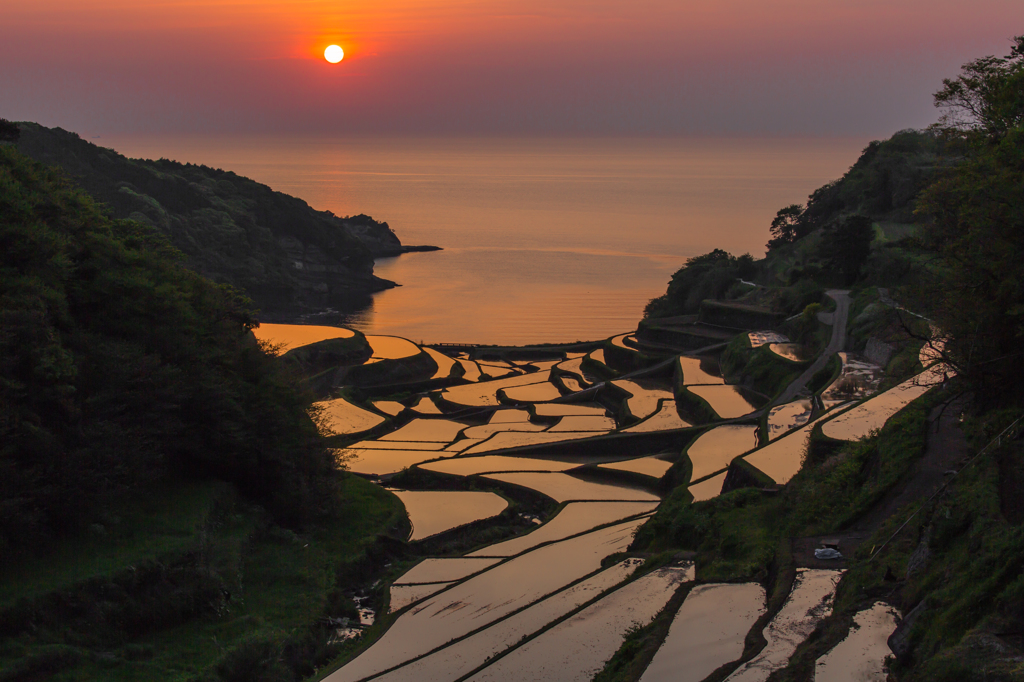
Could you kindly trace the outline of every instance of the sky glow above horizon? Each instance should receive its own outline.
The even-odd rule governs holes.
[[[565,135],[887,135],[905,127],[923,127],[936,119],[930,95],[967,60],[990,54],[1007,54],[1010,36],[1024,32],[1018,0],[869,0],[693,1],[681,0],[565,0],[555,3],[532,0],[212,0],[208,1],[46,0],[24,3],[7,0],[0,32],[0,117],[56,125],[85,134],[118,132]],[[335,66],[324,61],[324,49],[334,42],[345,50],[345,59]]]

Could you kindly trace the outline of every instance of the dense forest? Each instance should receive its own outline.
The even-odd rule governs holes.
[[[269,650],[280,660],[286,641],[292,656],[278,666],[278,680],[308,675],[321,657],[329,656],[328,632],[316,625],[329,605],[331,614],[355,610],[333,578],[341,560],[356,558],[364,541],[394,522],[399,506],[385,491],[340,471],[321,437],[307,396],[283,362],[264,350],[249,331],[256,323],[249,300],[232,287],[205,279],[185,266],[186,258],[144,222],[114,219],[58,169],[44,167],[6,144],[0,147],[0,468],[0,637],[0,679],[44,679],[62,668],[104,666],[95,652],[124,646],[143,635],[202,637],[211,644],[182,661],[175,647],[128,649],[124,655],[153,659],[157,677],[178,666],[197,674],[216,664],[228,680],[246,666]],[[238,624],[256,617],[270,619],[268,632]]]
[[[47,165],[57,166],[116,218],[135,220],[155,228],[184,256],[187,267],[218,283],[227,283],[246,293],[260,310],[288,313],[293,316],[304,310],[331,307],[340,309],[365,303],[370,293],[393,285],[372,275],[374,257],[400,254],[404,248],[389,226],[364,215],[342,218],[327,211],[316,211],[300,199],[276,191],[233,172],[167,160],[130,159],[110,149],[102,148],[60,128],[48,128],[32,123],[21,123],[17,147],[22,153]]]

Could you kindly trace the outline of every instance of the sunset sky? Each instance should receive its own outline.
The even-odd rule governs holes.
[[[1006,54],[1010,36],[1024,32],[1020,0],[632,0],[138,0],[3,0],[0,27],[0,117],[57,125],[86,134],[112,132],[426,133],[638,135],[886,135],[900,128],[925,126],[935,119],[930,96],[964,61],[987,54]],[[335,42],[347,52],[340,65],[327,64],[322,50]]]

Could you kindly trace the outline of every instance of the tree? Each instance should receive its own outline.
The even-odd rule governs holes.
[[[769,250],[795,242],[803,234],[800,234],[801,219],[805,208],[800,204],[793,204],[779,210],[770,227],[772,238],[765,247]]]
[[[0,142],[17,142],[20,137],[20,129],[16,123],[0,118]]]
[[[967,63],[958,78],[944,80],[944,87],[935,96],[936,105],[948,110],[937,127],[943,134],[967,141],[966,157],[961,164],[923,192],[917,212],[927,220],[922,243],[937,255],[937,266],[924,293],[934,305],[933,317],[946,340],[945,357],[982,403],[1019,404],[1024,401],[1024,386],[1019,378],[1024,375],[1024,305],[1024,36],[1017,36],[1008,58],[987,57]]]
[[[870,245],[873,238],[872,220],[864,216],[856,215],[841,219],[827,230],[821,245],[821,255],[824,259],[826,266],[838,275],[842,286],[850,286],[856,282],[870,254]]]
[[[946,110],[936,127],[947,134],[959,134],[977,140],[998,141],[1012,130],[1024,124],[1024,35],[1014,38],[1010,54],[1005,57],[986,56],[963,65],[961,74],[956,78],[943,80],[943,88],[933,96],[936,106]]]

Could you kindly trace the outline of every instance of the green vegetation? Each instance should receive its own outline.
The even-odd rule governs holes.
[[[1024,402],[1024,388],[1018,378],[1024,374],[1024,353],[1020,350],[1024,332],[1024,290],[1021,286],[1024,251],[1024,92],[1024,35],[1015,39],[1011,53],[1007,58],[987,57],[968,63],[958,78],[945,80],[943,89],[936,94],[936,103],[948,110],[940,129],[962,152],[965,161],[924,192],[918,211],[929,220],[920,242],[939,258],[922,298],[932,301],[934,321],[945,331],[947,360],[956,367],[983,404]]]
[[[162,159],[156,161],[126,158],[112,150],[93,145],[73,133],[22,122],[18,149],[35,160],[61,168],[116,218],[131,219],[153,227],[184,255],[187,267],[219,283],[227,283],[245,292],[261,309],[283,311],[293,315],[304,307],[341,307],[391,284],[372,276],[373,256],[401,254],[402,245],[386,223],[379,223],[365,215],[343,218],[314,210],[303,201],[227,171]]]
[[[1024,36],[1020,36],[1007,57],[987,57],[967,63],[958,77],[946,80],[934,100],[947,113],[930,131],[902,131],[886,141],[871,143],[844,177],[813,192],[806,206],[795,204],[781,209],[772,223],[768,257],[749,264],[757,290],[737,293],[733,263],[727,253],[679,270],[664,296],[650,303],[648,317],[696,311],[702,296],[740,300],[793,314],[805,306],[806,314],[782,326],[792,337],[816,343],[821,332],[811,322],[827,286],[852,287],[847,350],[861,351],[871,342],[890,346],[882,390],[922,371],[918,351],[931,339],[957,374],[943,390],[935,390],[903,409],[868,439],[850,444],[828,439],[816,428],[802,470],[780,491],[762,491],[757,481],[697,504],[682,487],[676,487],[637,535],[633,550],[651,552],[695,551],[699,580],[757,580],[776,587],[801,550],[790,539],[841,535],[868,536],[847,553],[848,569],[837,592],[834,612],[802,643],[786,668],[771,675],[773,682],[811,680],[816,660],[847,635],[855,613],[879,599],[897,606],[905,617],[906,636],[889,670],[897,680],[1024,680],[1019,633],[1024,630],[1024,451],[1018,431],[969,462],[949,460],[944,487],[935,468],[942,458],[978,452],[1024,408],[1024,288]],[[650,624],[631,633],[600,679],[636,680],[663,635],[676,605]],[[727,376],[753,382],[767,392],[789,380],[739,336],[723,352],[722,367]],[[962,410],[970,450],[935,440],[935,417],[941,410]],[[819,392],[839,370],[834,358],[810,383]],[[913,492],[939,488],[934,498]],[[697,283],[701,273],[709,273],[709,283]],[[746,656],[756,652],[748,638]]]
[[[709,253],[688,259],[684,267],[673,275],[666,294],[649,302],[644,313],[645,317],[664,317],[697,313],[703,300],[721,298],[736,282],[737,278],[749,278],[755,274],[754,259],[748,254],[736,258],[719,248]]]
[[[0,633],[0,679],[237,679],[256,656],[276,651],[275,679],[301,679],[339,651],[323,618],[354,614],[344,559],[355,560],[369,543],[399,520],[400,504],[384,490],[339,471],[309,414],[310,401],[285,364],[263,350],[248,331],[256,324],[242,295],[185,269],[181,255],[149,226],[111,218],[60,173],[28,159],[10,145],[0,149],[0,322],[0,473]]]

